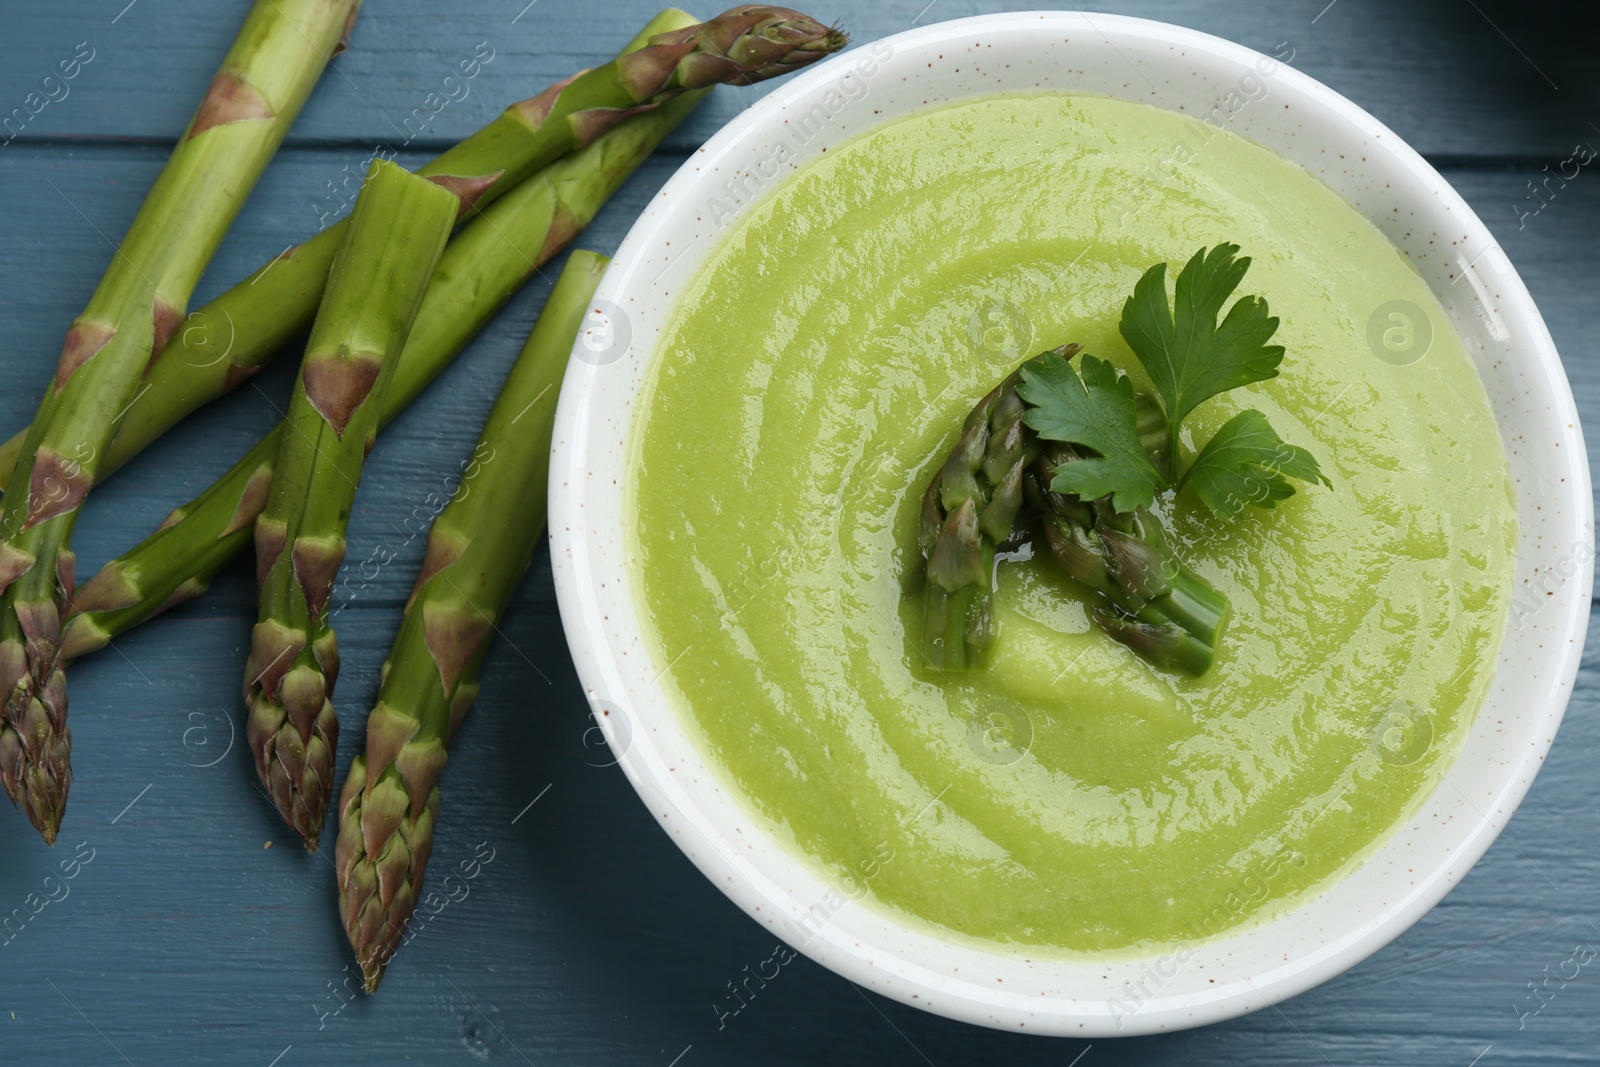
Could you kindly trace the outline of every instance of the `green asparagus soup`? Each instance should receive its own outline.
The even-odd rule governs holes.
[[[1028,951],[1104,953],[1205,938],[1273,913],[1359,859],[1418,806],[1456,751],[1489,683],[1509,600],[1515,533],[1509,474],[1480,380],[1428,288],[1374,226],[1303,169],[1237,136],[1148,105],[1054,94],[998,97],[917,115],[834,150],[781,185],[736,227],[681,299],[633,433],[632,518],[642,601],[664,685],[727,782],[770,827],[849,895],[949,934]],[[1038,556],[1000,562],[995,609],[1000,634],[986,670],[930,678],[914,664],[918,502],[974,403],[1033,352],[1074,340],[1149,385],[1116,329],[1122,305],[1146,266],[1233,241],[1255,260],[1242,290],[1268,299],[1287,353],[1280,377],[1208,400],[1184,426],[1189,451],[1244,406],[1260,408],[1285,440],[1315,452],[1333,487],[1305,486],[1278,507],[1219,522],[1187,490],[1159,498],[1154,509],[1184,561],[1232,602],[1213,668],[1198,680],[1156,670],[1092,625],[1084,601]]]

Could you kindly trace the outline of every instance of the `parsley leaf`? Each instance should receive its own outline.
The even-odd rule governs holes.
[[[1216,514],[1230,518],[1238,516],[1248,504],[1270,509],[1296,491],[1284,476],[1331,486],[1310,451],[1284,442],[1259,410],[1247,409],[1232,418],[1214,434],[1184,475],[1184,482],[1191,484],[1202,501]]]
[[[1166,293],[1166,263],[1156,264],[1144,273],[1123,308],[1120,331],[1152,380],[1167,441],[1165,472],[1142,446],[1137,405],[1131,381],[1107,361],[1084,354],[1079,371],[1070,364],[1065,348],[1046,353],[1022,365],[1017,391],[1028,406],[1023,421],[1043,439],[1068,443],[1090,454],[1055,467],[1050,488],[1088,501],[1109,496],[1115,511],[1124,513],[1152,505],[1156,491],[1193,484],[1202,501],[1216,514],[1236,518],[1247,504],[1268,508],[1295,492],[1288,478],[1330,485],[1310,451],[1283,442],[1260,411],[1246,410],[1221,428],[1185,471],[1180,461],[1179,430],[1183,421],[1200,403],[1231,389],[1276,377],[1285,352],[1282,346],[1268,344],[1278,325],[1262,297],[1242,295],[1223,316],[1222,309],[1244,278],[1252,260],[1238,256],[1239,246],[1226,243],[1198,251],[1178,274],[1171,304]]]
[[[1162,478],[1140,443],[1132,381],[1118,374],[1111,362],[1083,355],[1081,377],[1064,356],[1048,352],[1022,365],[1018,392],[1030,407],[1023,420],[1044,439],[1065,442],[1099,453],[1057,467],[1051,489],[1089,500],[1111,495],[1114,509],[1123,513],[1151,505]]]
[[[1247,295],[1237,300],[1219,325],[1217,319],[1223,305],[1243,279],[1252,261],[1247,257],[1235,259],[1238,245],[1221,244],[1196,253],[1177,276],[1173,308],[1169,309],[1165,285],[1166,263],[1157,263],[1143,274],[1123,309],[1119,331],[1149,375],[1167,418],[1169,472],[1175,481],[1179,467],[1178,431],[1183,419],[1202,402],[1219,393],[1276,376],[1285,351],[1281,345],[1267,345],[1278,325],[1262,298]]]

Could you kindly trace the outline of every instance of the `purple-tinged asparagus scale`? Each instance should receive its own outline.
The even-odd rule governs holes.
[[[1028,407],[1018,391],[1020,372],[1015,372],[977,403],[964,423],[962,436],[923,496],[919,542],[924,560],[922,630],[916,637],[923,666],[940,673],[980,667],[997,637],[992,588],[996,553],[1003,544],[1040,534],[1050,559],[1078,586],[1092,595],[1090,615],[1104,632],[1156,666],[1201,676],[1210,667],[1228,602],[1171,554],[1153,517],[1143,509],[1120,516],[1108,500],[1086,501],[1050,490],[1055,470],[1086,455],[1072,446],[1042,440],[1023,420]],[[1157,466],[1164,462],[1165,418],[1153,397],[1136,398],[1140,441]],[[1071,359],[1082,347],[1071,343],[1038,358]]]
[[[477,675],[486,644],[543,535],[548,456],[560,377],[607,259],[578,250],[571,257],[496,402],[457,493],[430,528],[424,561],[393,649],[383,669],[378,700],[367,720],[366,752],[355,760],[342,790],[335,863],[339,879],[341,915],[369,991],[375,991],[419,901],[440,801],[437,781],[446,764],[448,743],[478,690]]]
[[[461,217],[472,214],[561,157],[578,150],[629,117],[657,109],[683,93],[723,83],[749,84],[787,74],[844,47],[847,36],[787,8],[745,4],[698,25],[684,12],[668,9],[651,21],[652,32],[616,61],[570,77],[529,99],[511,105],[490,124],[417,171],[457,195]],[[333,257],[349,221],[343,219],[263,265],[248,278],[198,310],[172,338],[168,357],[153,368],[104,459],[104,472],[120,466],[186,414],[258,373],[275,353],[310,326]],[[0,444],[0,489],[22,451],[24,434]]]
[[[0,783],[48,842],[55,841],[71,784],[70,749],[61,621],[69,609],[74,579],[70,540],[82,503],[100,475],[110,470],[109,446],[147,376],[160,368],[195,286],[234,217],[301,107],[359,6],[359,0],[258,0],[184,134],[152,186],[88,304],[67,330],[55,371],[28,432],[3,452],[10,476],[0,513]]]
[[[67,704],[66,679],[58,661],[59,615],[53,600],[19,602],[14,607],[25,639],[0,642],[0,686],[5,694],[4,729],[0,731],[0,780],[47,842],[53,845],[63,813],[70,784],[70,731],[66,722]]]
[[[417,397],[528,278],[579,233],[665,136],[691,112],[709,89],[679,95],[660,108],[637,116],[521,183],[458,229],[446,249],[395,372],[384,393],[380,429]],[[154,533],[106,565],[78,591],[63,627],[62,655],[69,660],[97,651],[122,633],[178,603],[203,593],[215,575],[247,546],[254,523],[266,504],[285,424],[280,422],[226,473],[194,499],[172,512]],[[628,47],[643,48],[656,33],[695,24],[693,17],[669,8],[650,22]],[[146,401],[160,393],[161,383],[152,379]],[[161,425],[170,425],[184,412],[176,410]],[[126,423],[116,445],[122,445],[131,429]],[[0,576],[7,564],[0,546]]]
[[[457,203],[450,191],[389,163],[375,163],[358,200],[310,338],[279,443],[266,505],[254,526],[260,608],[245,672],[246,739],[262,783],[287,823],[315,850],[332,792],[338,725],[331,698],[339,672],[337,639],[327,620],[333,585],[345,553],[346,524],[366,456],[376,436],[386,388],[453,225]]]

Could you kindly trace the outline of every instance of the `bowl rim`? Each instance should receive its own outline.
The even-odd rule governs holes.
[[[927,935],[876,910],[863,919],[848,900],[815,935],[796,945],[780,922],[815,910],[819,883],[781,844],[757,866],[714,823],[705,805],[743,804],[715,784],[687,783],[662,748],[687,740],[701,772],[715,778],[669,697],[626,682],[629,646],[601,601],[634,614],[629,623],[638,631],[636,590],[626,568],[596,569],[599,539],[608,535],[586,516],[590,504],[621,492],[636,414],[632,404],[608,421],[605,372],[576,345],[560,393],[550,471],[549,530],[559,608],[577,671],[604,737],[633,787],[690,860],[740,908],[835,973],[913,1006],[982,1025],[1072,1036],[1115,1036],[1183,1028],[1237,1016],[1297,994],[1343,972],[1392,940],[1434,906],[1488,849],[1530,786],[1565,711],[1581,657],[1593,574],[1593,514],[1588,465],[1574,398],[1549,332],[1524,285],[1490,231],[1446,180],[1384,124],[1327,86],[1284,63],[1274,77],[1324,113],[1318,118],[1387,142],[1388,162],[1404,171],[1416,195],[1431,194],[1483,251],[1458,266],[1501,327],[1510,319],[1517,374],[1530,374],[1552,406],[1546,418],[1565,460],[1562,531],[1590,549],[1536,623],[1556,650],[1546,657],[1543,687],[1513,726],[1525,743],[1491,775],[1496,786],[1487,797],[1460,798],[1482,817],[1470,831],[1452,832],[1453,860],[1430,870],[1368,918],[1281,967],[1216,984],[1207,994],[1152,998],[1127,1020],[1113,1017],[1099,1001],[1065,995],[1041,1001],[1005,994],[912,959],[903,946]],[[799,73],[734,118],[681,166],[630,230],[596,292],[592,314],[625,308],[646,267],[659,266],[660,240],[676,212],[694,211],[704,174],[801,102],[813,101],[848,70],[858,48]],[[1220,38],[1161,21],[1075,11],[1029,11],[983,15],[920,26],[862,46],[887,48],[886,68],[905,55],[981,33],[1063,30],[1101,38],[1114,49],[1108,30],[1248,68],[1271,57]],[[685,247],[655,277],[693,278],[705,259]],[[1406,828],[1429,809],[1467,754],[1466,742]],[[1307,908],[1304,899],[1286,915],[1244,933],[1222,935],[1220,946],[1273,928]],[[866,927],[903,936],[901,953],[861,935]],[[626,352],[641,372],[650,361],[637,327]],[[1330,892],[1373,863],[1386,843],[1325,888]],[[843,141],[906,116],[913,108],[869,122]],[[620,458],[596,445],[620,430]],[[1510,630],[1499,647],[1496,676],[1504,674]],[[1499,406],[1494,411],[1505,448],[1518,452],[1505,435]],[[596,472],[598,455],[616,467]],[[995,952],[994,959],[1015,962],[1017,954]],[[1526,545],[1517,548],[1519,579]],[[723,799],[706,801],[707,788]]]

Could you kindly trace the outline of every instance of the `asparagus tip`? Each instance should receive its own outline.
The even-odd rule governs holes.
[[[53,664],[43,685],[35,678],[23,640],[0,641],[0,691],[7,694],[0,712],[0,783],[15,806],[20,807],[47,843],[55,843],[70,788],[71,733],[66,721],[66,673]],[[55,608],[47,604],[45,610],[26,611],[27,604],[17,609],[27,628],[48,621]],[[30,631],[30,639],[38,645],[51,645],[50,635],[40,631]]]
[[[313,717],[298,722],[290,709],[257,691],[253,697],[247,724],[247,742],[254,756],[259,778],[286,823],[302,837],[309,852],[317,851],[327,811],[337,738],[337,722],[331,703],[324,699]]]
[[[369,786],[366,760],[374,755],[370,750],[355,759],[346,777],[339,803],[339,820],[335,862],[341,920],[370,994],[377,990],[387,966],[400,947],[415,910],[432,845],[439,800],[438,789],[432,788],[420,809],[413,811],[404,777],[393,761]]]
[[[28,789],[23,793],[22,803],[30,822],[39,833],[46,844],[53,847],[57,839],[64,811],[66,795],[65,790],[47,786],[40,790]]]
[[[57,740],[42,757],[21,768],[21,775],[14,779],[11,773],[4,774],[7,791],[15,806],[20,807],[47,845],[55,845],[64,812],[70,780],[69,751]]]

